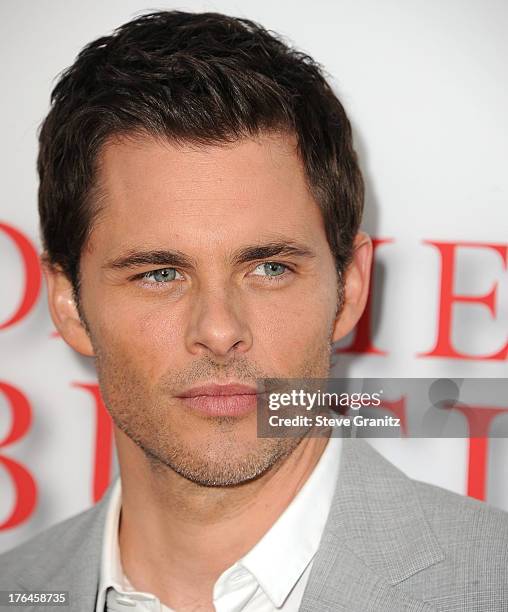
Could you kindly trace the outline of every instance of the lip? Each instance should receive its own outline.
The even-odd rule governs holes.
[[[186,406],[199,413],[205,416],[212,417],[243,417],[252,412],[256,409],[258,396],[257,389],[251,386],[239,384],[228,384],[224,385],[216,384],[209,384],[192,388],[181,393],[178,397],[183,401]]]
[[[245,395],[257,395],[257,388],[240,384],[227,384],[223,385],[217,384],[209,384],[192,388],[180,394],[179,397],[186,398],[191,398],[201,396],[222,396]]]

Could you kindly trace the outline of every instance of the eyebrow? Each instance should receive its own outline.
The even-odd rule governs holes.
[[[148,265],[167,265],[179,267],[192,267],[194,263],[192,259],[188,257],[184,254],[178,251],[162,249],[164,250],[151,250],[147,251],[141,250],[131,250],[125,254],[106,262],[102,267],[106,269],[120,269],[131,268]]]
[[[116,270],[150,265],[171,266],[183,268],[192,268],[197,266],[194,259],[189,257],[180,251],[164,249],[162,250],[132,250],[105,263],[102,267],[106,269],[112,269]],[[305,258],[312,258],[317,255],[308,247],[293,241],[278,241],[262,244],[258,244],[240,248],[233,253],[230,260],[233,265],[239,265],[252,261],[266,259],[278,256],[289,256]]]
[[[244,247],[235,251],[231,259],[233,265],[238,265],[252,261],[271,258],[277,256],[289,256],[305,258],[310,258],[315,257],[315,253],[311,249],[304,245],[293,241],[280,241]]]

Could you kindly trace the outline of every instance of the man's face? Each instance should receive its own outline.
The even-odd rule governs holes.
[[[200,385],[237,383],[255,387],[258,378],[327,378],[333,329],[338,305],[338,284],[333,257],[326,239],[322,215],[307,186],[294,139],[283,135],[265,135],[220,146],[177,145],[147,137],[118,140],[104,146],[98,177],[103,208],[81,257],[81,306],[88,327],[103,397],[116,425],[143,449],[152,462],[164,464],[191,480],[206,485],[238,484],[264,472],[299,443],[294,439],[257,439],[255,401],[251,410],[240,401],[240,412],[221,412],[220,406],[182,399],[181,394]]]

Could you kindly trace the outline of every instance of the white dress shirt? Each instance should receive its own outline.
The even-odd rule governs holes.
[[[323,453],[311,474],[291,503],[267,532],[247,554],[221,574],[214,586],[213,601],[216,612],[272,612],[276,610],[291,612],[299,609],[315,555],[318,549],[321,537],[329,511],[338,476],[342,438],[330,438]],[[121,485],[119,477],[114,486],[107,513],[104,533],[98,597],[96,612],[103,612],[106,599],[108,603],[108,611],[129,612],[174,612],[162,603],[151,593],[137,591],[129,582],[122,569],[118,540],[118,533],[121,504]]]

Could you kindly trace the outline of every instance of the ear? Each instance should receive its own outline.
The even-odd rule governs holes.
[[[332,338],[334,343],[348,334],[354,327],[360,318],[364,310],[368,298],[372,260],[373,251],[372,242],[369,236],[363,232],[358,232],[355,238],[353,248],[353,257],[351,262],[345,273],[344,282],[344,304],[335,321]]]
[[[60,267],[48,263],[43,254],[41,260],[42,269],[46,280],[48,292],[48,304],[52,320],[58,331],[68,345],[83,355],[88,356],[95,355],[86,329],[80,318],[73,294],[72,284]]]

